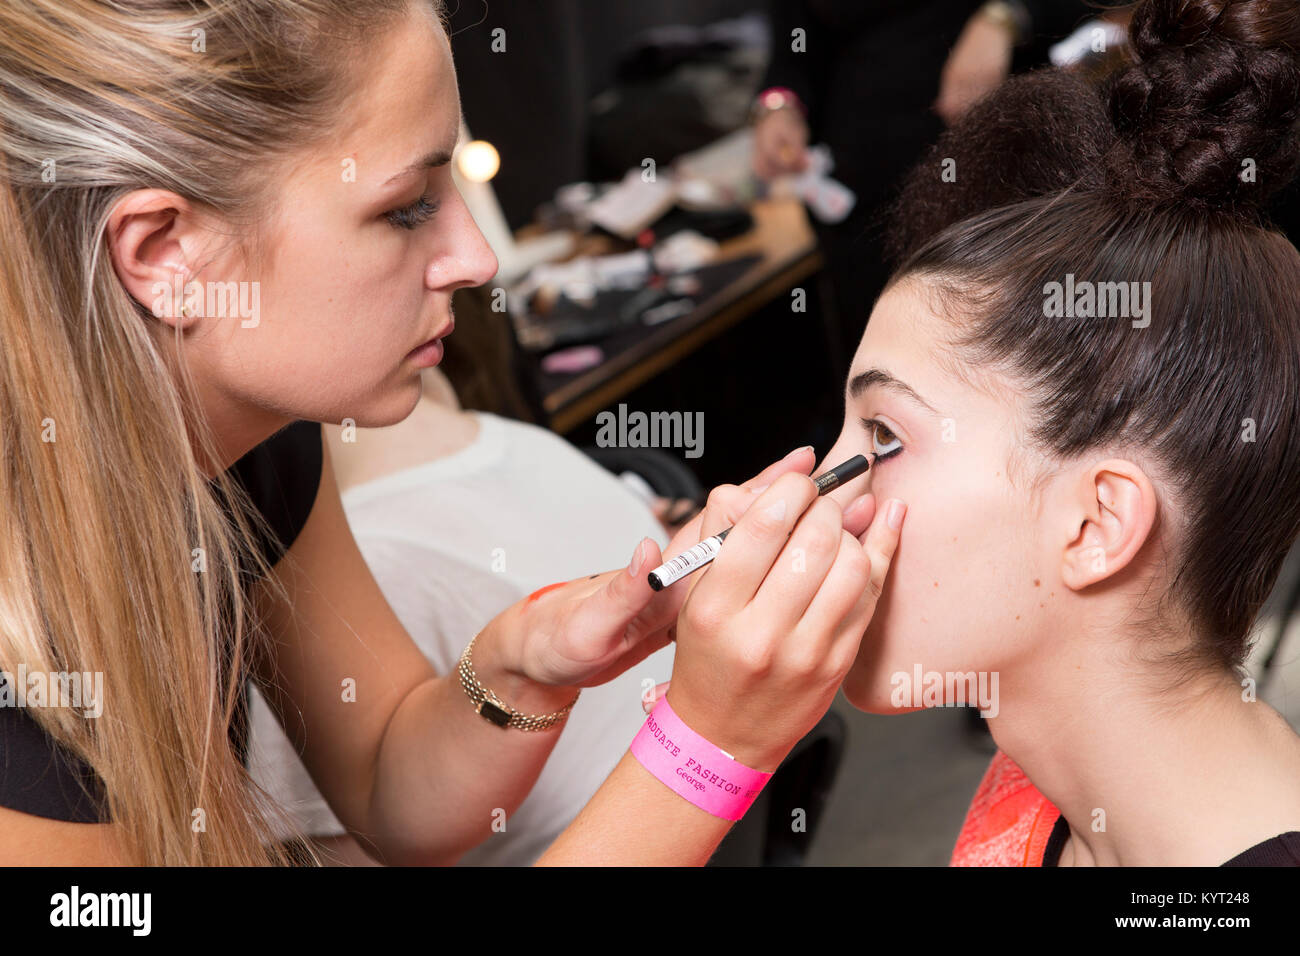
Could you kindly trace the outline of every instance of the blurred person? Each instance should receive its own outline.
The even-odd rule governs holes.
[[[966,22],[941,71],[939,93],[933,107],[946,124],[952,125],[977,101],[998,87],[1012,73],[1018,53],[1034,67],[1045,61],[1045,48],[1054,41],[1064,38],[1081,20],[1098,15],[1123,21],[1128,14],[1121,8],[1103,10],[1087,0],[988,0]]]
[[[950,121],[1005,79],[1011,69],[1013,49],[1034,37],[1062,33],[1087,12],[1079,0],[1038,0],[980,3],[976,0],[889,0],[869,4],[840,0],[774,0],[772,11],[772,57],[762,86],[794,94],[760,95],[755,107],[753,171],[764,181],[806,170],[809,143],[827,143],[835,163],[831,175],[853,191],[858,200],[847,218],[835,224],[811,219],[825,262],[838,341],[834,362],[838,377],[846,373],[851,349],[861,336],[871,304],[886,282],[884,212],[901,178]]]
[[[931,107],[937,95],[940,71],[964,23],[979,6],[979,0],[888,0],[867,4],[851,0],[775,0],[771,6],[772,54],[762,87],[790,91],[795,97],[760,95],[755,108],[754,172],[764,179],[805,169],[804,146],[825,142],[835,163],[831,175],[855,193],[856,202],[846,219],[834,224],[812,218],[833,300],[822,305],[829,311],[835,376],[843,377],[852,347],[861,336],[869,306],[887,278],[878,250],[882,235],[877,219],[894,183],[941,132],[942,123]]]
[[[332,424],[324,430],[349,527],[388,602],[438,674],[454,674],[462,649],[496,614],[551,581],[620,562],[628,542],[647,536],[666,547],[669,536],[647,506],[627,485],[550,431],[486,412],[462,410],[453,387],[437,366],[423,370],[423,393],[414,411],[402,422],[386,428],[345,430]],[[580,697],[531,791],[516,811],[503,818],[487,839],[457,860],[460,865],[529,865],[555,840],[605,779],[645,719],[642,695],[671,674],[674,647],[669,646]],[[253,690],[250,768],[255,781],[285,807],[325,859],[367,866],[375,861],[334,816],[261,694]]]

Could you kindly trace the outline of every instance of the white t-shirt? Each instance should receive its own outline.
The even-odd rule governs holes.
[[[665,548],[668,538],[643,501],[624,483],[562,439],[543,428],[475,411],[480,428],[476,441],[452,455],[352,487],[341,496],[346,515],[361,552],[396,615],[440,675],[452,673],[466,644],[498,613],[543,585],[627,566],[640,539],[648,536]],[[622,757],[646,717],[641,705],[642,680],[669,680],[675,646],[670,644],[606,685],[584,689],[532,791],[499,831],[461,858],[461,865],[531,865],[572,821]],[[345,831],[314,785],[292,745],[256,687],[252,686],[249,766],[255,781],[284,806],[306,834],[335,835]]]

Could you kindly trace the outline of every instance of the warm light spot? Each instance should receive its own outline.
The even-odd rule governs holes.
[[[486,182],[492,179],[499,170],[500,162],[498,151],[492,144],[483,140],[473,140],[463,145],[457,153],[457,164],[462,175],[468,180],[474,182]]]

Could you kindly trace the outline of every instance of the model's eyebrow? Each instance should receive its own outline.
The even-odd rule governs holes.
[[[386,180],[382,185],[386,187],[398,180],[417,172],[446,165],[452,160],[452,150],[438,148],[420,158]]]
[[[936,415],[941,414],[920,396],[911,386],[882,369],[871,367],[852,377],[849,383],[849,396],[855,399],[868,388],[875,385],[898,392]]]

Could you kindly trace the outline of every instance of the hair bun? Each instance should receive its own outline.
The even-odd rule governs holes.
[[[1144,0],[1135,10],[1129,31],[1135,61],[1112,77],[1106,91],[1111,117],[1119,139],[1106,158],[1109,188],[1145,202],[1175,201],[1208,207],[1242,210],[1257,208],[1292,179],[1300,162],[1296,125],[1300,112],[1300,4],[1295,0]]]

